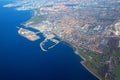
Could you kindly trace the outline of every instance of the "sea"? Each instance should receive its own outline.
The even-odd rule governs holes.
[[[18,27],[17,29],[16,26],[20,25],[28,20],[32,17],[32,12],[30,11],[17,11],[13,8],[7,8],[1,7],[5,4],[10,2],[8,1],[0,0],[0,80],[98,80],[95,76],[91,74],[88,70],[83,67],[80,63],[82,60],[79,56],[74,53],[74,51],[67,43],[63,42],[62,42],[52,49],[46,52],[43,52],[40,48],[39,44],[41,40],[40,40],[33,42],[30,41],[19,35],[17,31],[18,31]]]

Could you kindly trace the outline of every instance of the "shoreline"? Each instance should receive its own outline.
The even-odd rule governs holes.
[[[79,56],[82,60],[81,62],[80,60],[80,64],[82,64],[82,66],[86,69],[94,76],[100,80],[102,80],[102,78],[100,77],[87,67],[84,63],[86,60],[81,54],[78,54],[80,53],[76,50],[75,49],[75,54]]]
[[[79,55],[79,51],[78,53],[75,47],[74,48],[71,44],[70,45],[68,41],[67,43],[64,39],[63,42],[66,42],[64,43],[71,47],[74,51],[75,54],[79,56],[82,60],[81,62],[80,60],[80,64],[82,64],[82,66],[94,76],[97,78],[99,79],[97,80],[102,80],[102,78],[101,78],[91,70],[83,63],[87,60],[80,54]],[[29,21],[30,20],[26,21],[29,22]],[[32,28],[32,27],[31,26],[31,28]],[[46,50],[45,49],[45,51],[46,51]]]
[[[77,51],[75,46],[73,47],[70,42],[66,42],[66,40],[62,40],[62,41],[73,49],[75,54],[79,56],[82,60],[81,59],[80,64],[82,64],[82,66],[94,76],[100,80],[102,80],[102,78],[101,78],[91,70],[83,63],[87,60],[80,54],[79,53],[78,51]],[[27,20],[23,25],[27,27],[26,25],[30,20],[31,19],[35,16],[34,13],[35,12],[31,12],[33,13],[30,19]],[[32,26],[31,28],[33,28]],[[29,26],[30,28],[30,25]]]
[[[64,39],[63,42],[73,49],[74,53],[80,57],[81,59],[80,64],[82,64],[82,66],[94,76],[99,80],[104,80],[96,74],[85,65],[84,63],[86,60],[86,58],[85,58],[77,51],[77,47],[73,46],[72,45],[70,42],[66,42]]]

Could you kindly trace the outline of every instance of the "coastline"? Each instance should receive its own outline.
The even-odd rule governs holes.
[[[80,64],[82,64],[82,66],[94,76],[97,78],[99,79],[97,80],[104,80],[95,73],[88,67],[83,63],[86,61],[86,58],[85,58],[77,51],[75,45],[74,48],[70,42],[66,42],[66,40],[62,40],[62,42],[65,42],[63,43],[69,46],[73,49],[75,54],[79,56],[82,60],[81,62],[80,60]],[[30,19],[27,21],[25,22],[28,23]],[[48,51],[43,49],[42,49],[44,51]],[[24,24],[25,26],[27,25],[25,24]],[[30,25],[29,26],[30,28]],[[32,28],[32,27],[31,26],[31,28]],[[40,46],[41,48],[41,45]]]
[[[78,62],[78,65],[80,61],[80,64],[82,64],[83,67],[93,75],[94,77],[96,77],[97,79],[99,79],[99,80],[104,80],[104,76],[102,77],[102,75],[99,73],[99,70],[100,68],[97,68],[97,69],[93,68],[94,65],[89,65],[89,59],[87,57],[93,58],[91,56],[89,56],[89,53],[87,53],[88,54],[87,57],[83,55],[86,55],[86,54],[84,54],[84,51],[82,52],[82,51],[77,50],[78,47],[76,47],[72,45],[73,44],[68,42],[68,44],[67,45],[70,46],[73,49],[74,53],[78,56],[79,56],[79,58],[82,59]],[[26,22],[20,25],[24,25],[25,26],[25,28],[33,28],[34,26],[33,27],[25,26],[26,23],[28,23],[30,21],[31,18],[35,16],[35,14],[33,12],[35,11],[32,12],[31,13],[33,13],[32,17],[30,18],[29,20],[25,21]],[[64,41],[66,44],[67,42],[65,40]],[[95,57],[96,59],[99,59]],[[29,21],[27,22],[27,21]],[[68,41],[70,41],[68,40]],[[105,69],[103,68],[103,69]],[[100,70],[100,71],[102,71]],[[40,33],[40,32],[39,32]],[[36,34],[37,34],[37,33]],[[23,36],[24,37],[24,36]],[[29,39],[28,39],[29,40]],[[32,41],[32,40],[31,41]],[[94,59],[93,59],[94,60]],[[94,62],[94,61],[93,61]],[[96,62],[96,61],[95,62]],[[118,74],[118,73],[117,73]],[[119,76],[119,75],[118,75]]]
[[[86,60],[86,58],[85,58],[78,52],[77,47],[73,46],[72,45],[71,43],[66,41],[67,40],[63,40],[64,43],[73,49],[74,53],[80,57],[81,59],[80,64],[82,64],[82,66],[94,76],[97,78],[99,79],[97,80],[105,80],[103,79],[95,73],[90,69],[89,70],[89,66],[88,68],[84,63]]]
[[[80,64],[82,64],[82,66],[94,76],[100,80],[104,80],[100,77],[90,69],[89,70],[89,66],[88,68],[84,63],[86,60],[86,58],[85,58],[80,54],[79,53],[76,49],[76,47],[75,46],[71,46],[73,45],[69,42],[66,42],[66,40],[62,40],[62,41],[73,49],[75,54],[79,56],[82,60],[81,62],[80,60]],[[27,26],[27,24],[35,15],[33,10],[32,14],[33,13],[31,18],[24,23],[23,24],[25,27],[29,27],[34,28],[32,27],[28,24]],[[46,51],[45,49],[44,51]],[[28,26],[28,25],[29,25],[30,26]],[[41,48],[41,45],[40,46]]]
[[[97,78],[100,80],[104,80],[96,74],[85,65],[84,62],[87,60],[80,54],[79,53],[77,50],[75,50],[75,54],[79,56],[79,57],[83,59],[80,63],[80,64],[84,65],[82,66],[86,68],[84,69],[86,69]]]
[[[99,79],[97,80],[105,80],[103,79],[95,73],[88,67],[83,63],[86,61],[86,58],[85,58],[78,52],[77,47],[73,46],[72,45],[70,42],[66,42],[66,40],[63,40],[64,43],[72,48],[75,54],[79,56],[81,59],[80,64],[82,64],[82,66],[94,76],[97,78]]]

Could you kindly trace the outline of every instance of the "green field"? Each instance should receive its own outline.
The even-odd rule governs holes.
[[[31,24],[37,24],[41,22],[46,20],[47,19],[45,15],[39,15],[35,16],[28,21],[33,23]]]
[[[84,58],[85,58],[84,65],[91,71],[101,78],[103,79],[101,80],[120,80],[120,51],[114,50],[116,51],[111,52],[110,48],[106,48],[105,52],[102,54],[98,54],[88,50],[84,51],[84,50],[79,48],[78,50],[77,48],[78,53]],[[109,69],[109,64],[105,62],[109,61],[111,56],[112,56],[111,64],[112,66],[112,72],[110,72],[110,74],[109,71],[108,67]],[[106,73],[108,73],[109,73],[109,75],[106,77],[105,76]]]

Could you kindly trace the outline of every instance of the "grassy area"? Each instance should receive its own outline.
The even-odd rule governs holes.
[[[114,51],[113,56],[114,54],[113,64],[114,62],[114,68],[115,80],[120,80],[120,51]]]
[[[84,58],[85,58],[84,65],[91,71],[101,78],[102,78],[102,80],[120,80],[120,50],[111,50],[110,48],[106,48],[105,52],[102,54],[97,54],[91,51],[84,51],[83,49],[79,49],[77,50],[80,55]],[[110,72],[108,71],[109,69],[109,64],[105,62],[110,61],[110,57],[112,57],[112,59],[110,63],[111,63],[113,69],[112,70],[114,71]],[[107,79],[105,79],[105,75],[106,73],[110,73],[109,74],[106,78]]]
[[[45,15],[39,15],[35,16],[28,21],[32,22],[32,24],[36,24],[46,20],[47,18],[46,19]]]
[[[115,80],[120,80],[120,66],[116,65],[114,69],[115,76]]]
[[[118,57],[119,56],[120,58],[120,51],[114,51],[113,54],[113,56]]]
[[[85,51],[81,49],[78,49],[78,53],[83,57],[85,58],[84,64],[88,69],[101,78],[103,78],[104,67],[103,69],[104,65],[105,67],[104,62],[103,55],[101,54],[97,54],[91,51],[87,51],[83,52]]]
[[[97,54],[91,51],[83,52],[82,53],[81,49],[79,49],[79,54],[85,58],[87,62],[88,60],[89,62],[94,64],[96,67],[103,66],[104,58],[103,60],[103,55],[101,54]]]

